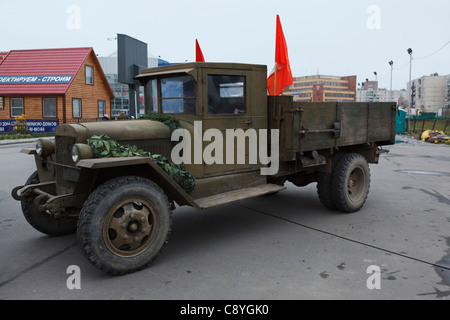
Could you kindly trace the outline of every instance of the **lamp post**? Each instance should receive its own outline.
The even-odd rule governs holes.
[[[391,72],[390,87],[390,99],[392,103],[393,101],[393,95],[392,86],[393,70],[393,66],[394,62],[392,60],[388,62],[391,67]]]
[[[376,84],[375,83],[376,87],[376,90],[374,90],[374,101],[377,102],[378,102],[379,98],[378,100],[378,77],[377,72],[374,72]]]
[[[412,56],[413,50],[410,48],[408,48],[407,51],[410,56],[410,69],[409,76],[408,95],[408,133],[410,129],[410,128],[411,106],[412,102],[411,93],[411,84],[412,86],[411,80],[412,62],[413,57]]]

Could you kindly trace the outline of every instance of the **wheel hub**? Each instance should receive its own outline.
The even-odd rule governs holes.
[[[125,201],[113,207],[113,209],[109,212],[105,221],[103,234],[107,247],[115,254],[124,257],[129,257],[137,255],[145,250],[150,245],[152,236],[155,228],[155,218],[151,206],[138,201]]]
[[[355,179],[351,177],[348,183],[348,186],[351,190],[351,188],[355,187],[356,183]]]
[[[367,178],[365,175],[364,171],[360,168],[358,167],[353,170],[350,175],[348,179],[347,186],[347,188],[349,199],[355,202],[359,201],[364,194],[364,187],[365,183],[364,182]]]

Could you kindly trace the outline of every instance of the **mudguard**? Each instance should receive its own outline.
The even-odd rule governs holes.
[[[186,205],[191,206],[197,209],[201,209],[195,201],[172,179],[156,163],[150,159],[145,157],[118,157],[116,158],[110,158],[88,159],[81,160],[77,163],[77,167],[88,169],[104,169],[140,165],[148,165],[149,173],[153,180],[160,185],[169,198],[174,200],[180,205]]]

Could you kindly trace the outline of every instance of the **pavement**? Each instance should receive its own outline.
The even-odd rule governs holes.
[[[34,158],[17,152],[23,147],[33,147],[32,143],[11,145],[0,147],[2,166],[0,175],[0,300],[52,300],[56,299],[105,300],[178,300],[198,306],[205,300],[254,300],[264,303],[271,300],[450,300],[450,146],[425,143],[404,135],[397,135],[397,145],[385,147],[391,151],[382,155],[379,165],[371,165],[371,187],[368,199],[361,211],[354,214],[340,214],[323,207],[318,199],[315,183],[300,189],[289,183],[287,189],[275,195],[254,198],[200,212],[190,207],[179,207],[173,213],[173,226],[169,242],[151,266],[143,271],[121,277],[110,277],[98,270],[87,261],[81,252],[75,235],[53,238],[44,236],[32,228],[23,217],[19,203],[11,198],[10,193],[12,188],[24,182],[35,169]],[[80,288],[70,286],[74,267],[79,269]]]
[[[0,145],[10,145],[17,144],[32,143],[42,138],[30,138],[28,139],[4,139],[0,140]]]

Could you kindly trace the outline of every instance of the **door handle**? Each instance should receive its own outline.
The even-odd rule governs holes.
[[[249,125],[253,123],[253,121],[251,120],[247,120],[249,121],[246,121],[243,123]]]

